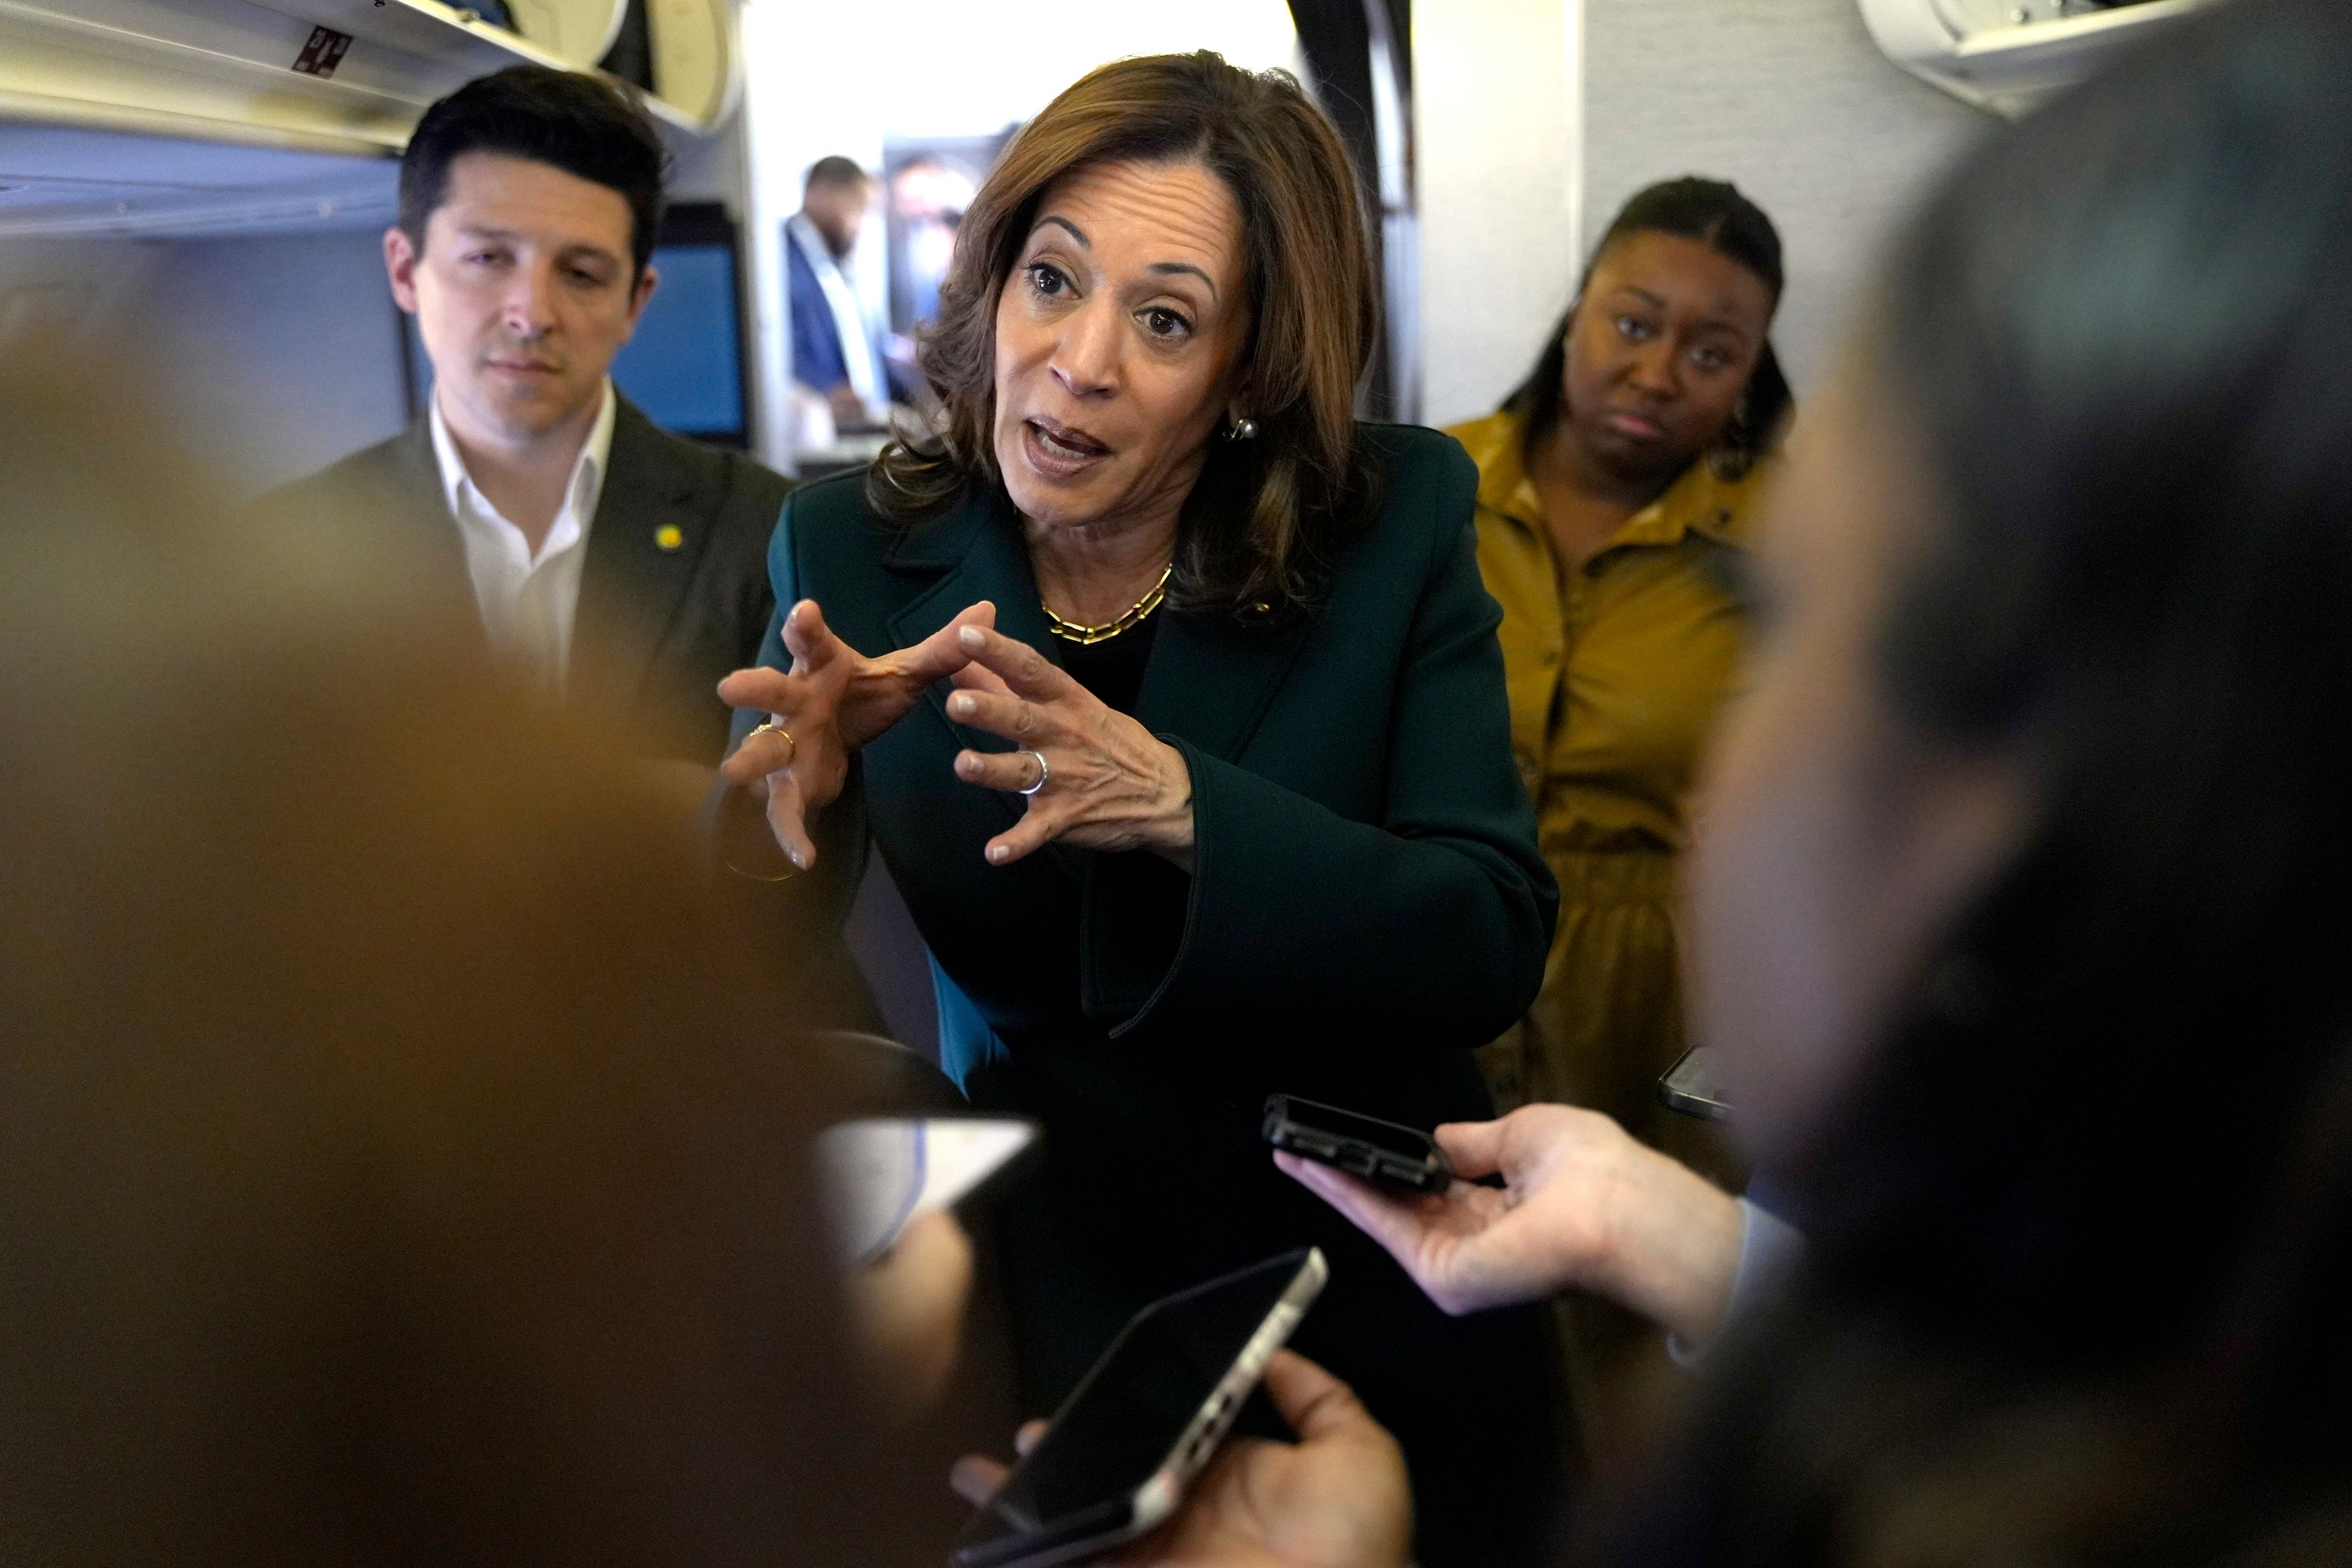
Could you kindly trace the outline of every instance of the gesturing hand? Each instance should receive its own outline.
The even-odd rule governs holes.
[[[1386,1248],[1439,1307],[1455,1314],[1534,1300],[1573,1289],[1601,1295],[1650,1318],[1689,1342],[1703,1343],[1720,1328],[1738,1266],[1742,1223],[1736,1201],[1687,1168],[1633,1140],[1606,1115],[1565,1106],[1531,1104],[1496,1121],[1441,1125],[1433,1134],[1462,1179],[1443,1195],[1394,1196],[1328,1166],[1278,1152],[1275,1162]],[[1502,1191],[1472,1183],[1497,1173],[1507,1184]]]
[[[951,719],[1009,739],[1020,749],[1010,752],[961,752],[954,762],[959,778],[992,789],[1030,793],[1023,821],[989,841],[985,853],[991,864],[1006,865],[1056,839],[1099,851],[1149,848],[1189,868],[1193,837],[1191,776],[1181,753],[1105,703],[1034,648],[977,623],[961,627],[958,645],[969,661],[954,674],[959,689],[947,703]]]
[[[1126,1568],[1402,1568],[1412,1537],[1410,1493],[1402,1453],[1393,1438],[1371,1418],[1348,1387],[1312,1362],[1286,1350],[1273,1356],[1264,1380],[1270,1398],[1301,1439],[1295,1444],[1253,1439],[1231,1439],[1197,1478],[1170,1521],[1107,1560]],[[1007,1472],[993,1461],[969,1458],[955,1468],[956,1489],[977,1505],[992,1494]],[[1019,1446],[1024,1454],[1044,1433],[1042,1422],[1024,1427]]]
[[[717,694],[731,706],[758,709],[772,715],[720,767],[721,775],[734,785],[766,789],[768,822],[789,859],[804,870],[814,863],[815,847],[807,829],[808,816],[836,799],[845,779],[848,757],[904,717],[931,683],[961,669],[970,658],[959,637],[964,628],[992,626],[995,607],[985,600],[968,607],[938,632],[914,647],[867,659],[831,631],[815,602],[803,599],[793,606],[782,624],[782,640],[793,659],[789,672],[764,668],[737,670],[720,681]]]

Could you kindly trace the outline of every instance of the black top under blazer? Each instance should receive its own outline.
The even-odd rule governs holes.
[[[1422,1126],[1493,1113],[1471,1051],[1514,1023],[1539,989],[1558,898],[1511,755],[1496,605],[1482,587],[1470,529],[1477,471],[1453,439],[1417,426],[1361,426],[1359,436],[1381,474],[1378,515],[1338,552],[1313,612],[1286,622],[1162,610],[1133,716],[1182,753],[1192,778],[1196,844],[1190,875],[1149,852],[1106,854],[1056,845],[1005,868],[986,864],[982,847],[1017,818],[1024,801],[959,781],[950,763],[958,749],[1004,750],[1008,742],[946,718],[947,681],[859,755],[819,840],[853,867],[861,840],[878,849],[931,951],[940,982],[944,1064],[977,1105],[1040,1118],[1045,1151],[1034,1178],[1005,1205],[1003,1240],[1024,1395],[1041,1410],[1067,1391],[1130,1312],[1153,1297],[1298,1244],[1324,1247],[1334,1278],[1297,1341],[1350,1381],[1408,1445],[1424,1516],[1423,1561],[1513,1561],[1528,1530],[1526,1492],[1557,1494],[1559,1442],[1540,1331],[1526,1313],[1450,1321],[1429,1305],[1391,1260],[1272,1166],[1258,1125],[1267,1094],[1291,1092]],[[1015,514],[1002,492],[971,495],[935,521],[903,531],[869,511],[856,474],[805,485],[788,499],[769,554],[777,605],[814,598],[844,640],[869,657],[920,642],[976,600],[992,600],[1003,633],[1056,658]],[[772,625],[762,662],[787,663]]]

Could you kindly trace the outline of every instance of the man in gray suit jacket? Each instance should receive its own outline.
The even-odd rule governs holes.
[[[408,431],[264,498],[272,515],[391,531],[396,543],[472,600],[491,650],[568,697],[626,714],[647,756],[714,764],[724,750],[730,716],[713,689],[728,671],[753,663],[772,605],[763,554],[789,482],[752,461],[664,433],[616,391],[607,374],[658,281],[649,260],[663,206],[664,149],[645,110],[612,86],[582,74],[518,66],[473,82],[430,108],[418,124],[402,161],[399,220],[383,237],[390,283],[398,306],[414,316],[436,375],[428,408]]]

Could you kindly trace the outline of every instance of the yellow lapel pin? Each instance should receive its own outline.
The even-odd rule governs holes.
[[[666,552],[674,552],[681,548],[685,537],[682,530],[676,524],[665,523],[656,528],[654,533],[654,541],[657,548]]]

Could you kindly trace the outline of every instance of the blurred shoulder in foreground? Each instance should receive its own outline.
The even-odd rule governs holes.
[[[9,866],[0,956],[0,1561],[933,1562],[942,1552],[936,1473],[897,1472],[851,1378],[840,1302],[813,1233],[804,1142],[835,1100],[830,1075],[797,1037],[793,987],[716,889],[674,812],[614,744],[499,673],[449,623],[462,616],[357,530],[286,533],[215,505],[215,486],[157,438],[130,396],[35,354],[14,354],[0,379],[0,464],[16,558],[0,593],[0,862]]]

